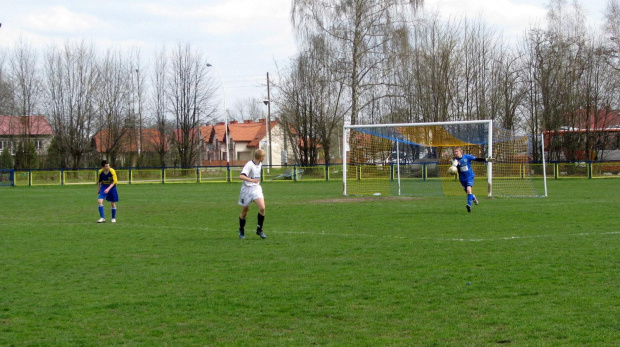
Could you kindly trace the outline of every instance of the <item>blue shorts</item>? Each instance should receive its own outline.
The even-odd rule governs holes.
[[[118,193],[116,187],[117,186],[112,187],[108,193],[103,192],[109,187],[107,186],[102,185],[99,194],[98,199],[104,199],[111,202],[115,202],[119,201]]]
[[[460,182],[464,189],[468,188],[467,187],[467,186],[471,186],[473,189],[474,181],[474,177],[463,180],[460,180]]]

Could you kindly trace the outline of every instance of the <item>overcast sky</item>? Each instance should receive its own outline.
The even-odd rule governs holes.
[[[276,75],[276,64],[284,65],[295,52],[295,43],[290,24],[290,0],[96,0],[0,0],[0,48],[12,46],[21,36],[41,52],[50,44],[60,45],[69,40],[83,40],[94,43],[97,48],[104,49],[111,47],[140,47],[143,58],[150,58],[157,49],[163,46],[171,48],[180,43],[189,43],[195,48],[200,50],[211,64],[215,67],[214,78],[222,77],[226,90],[227,107],[231,108],[236,101],[251,98],[263,100],[266,96],[266,73]],[[544,23],[547,0],[425,0],[425,9],[437,11],[446,16],[483,17],[488,24],[501,30],[507,36],[520,37],[531,24]],[[579,0],[589,17],[590,24],[596,27],[600,26],[607,0]]]

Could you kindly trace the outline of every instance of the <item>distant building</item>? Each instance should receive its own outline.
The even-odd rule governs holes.
[[[220,144],[216,141],[214,141],[215,134],[213,125],[206,125],[199,128],[199,132],[201,137],[200,146],[200,165],[212,165],[211,162],[222,160],[217,154],[219,152],[216,147]]]
[[[0,116],[0,152],[8,148],[14,156],[19,143],[27,139],[34,144],[35,150],[39,156],[47,154],[47,150],[53,137],[53,131],[47,119],[43,116],[6,116]]]
[[[620,112],[608,108],[604,108],[595,113],[589,114],[582,110],[576,112],[579,122],[574,126],[563,126],[557,130],[543,131],[546,151],[556,151],[560,153],[560,159],[570,161],[593,160],[620,160]]]
[[[255,151],[260,148],[266,150],[268,155],[263,164],[269,164],[269,152],[272,156],[271,165],[278,166],[294,162],[289,155],[292,151],[285,151],[285,136],[282,124],[277,119],[270,122],[271,140],[271,150],[269,150],[269,135],[265,118],[258,121],[248,120],[242,122],[234,121],[228,122],[229,152],[230,164],[236,166],[243,165],[248,161],[252,159]],[[226,130],[225,123],[221,122],[214,125],[208,125],[201,127],[201,133],[204,144],[201,146],[202,150],[203,165],[226,165]]]
[[[141,130],[133,128],[119,129],[119,134],[112,134],[109,129],[104,129],[96,133],[92,138],[92,142],[96,152],[100,154],[103,159],[111,160],[113,158],[108,158],[109,154],[114,153],[117,166],[137,166],[138,155],[154,158],[157,158],[160,153],[165,153],[169,151],[169,147],[165,137],[159,130],[150,128],[142,128]]]

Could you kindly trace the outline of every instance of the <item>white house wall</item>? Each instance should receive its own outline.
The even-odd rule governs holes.
[[[271,161],[272,165],[276,166],[285,165],[282,161],[282,150],[284,150],[284,137],[283,128],[280,124],[276,124],[271,130],[271,154],[272,156]],[[292,151],[287,147],[287,164],[293,164],[294,160],[291,155]],[[268,143],[268,136],[261,140],[260,148],[269,151],[268,146],[264,146]],[[269,164],[269,158],[266,158],[264,164]]]

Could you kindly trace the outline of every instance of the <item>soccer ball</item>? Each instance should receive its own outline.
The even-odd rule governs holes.
[[[457,173],[457,167],[455,166],[450,166],[448,170],[449,174],[454,175],[458,174]]]

